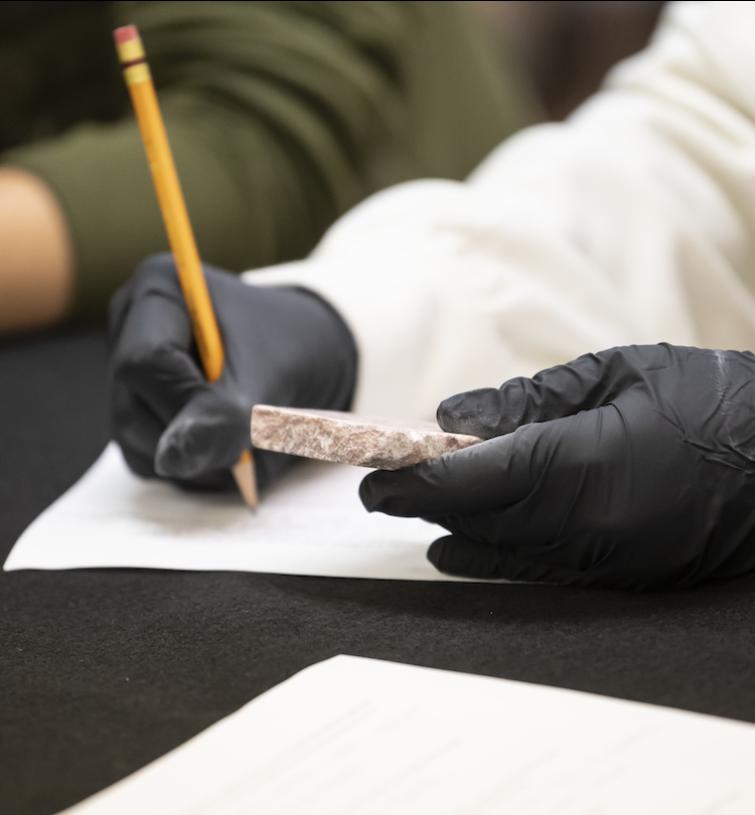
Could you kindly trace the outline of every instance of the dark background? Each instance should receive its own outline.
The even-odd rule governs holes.
[[[154,759],[305,666],[341,652],[561,686],[747,720],[755,723],[755,578],[681,592],[648,595],[530,586],[388,582],[231,573],[192,573],[125,570],[0,573],[0,813],[52,813],[97,791]],[[68,332],[0,346],[0,554],[4,559],[21,530],[91,464],[107,441],[104,337],[98,332]]]

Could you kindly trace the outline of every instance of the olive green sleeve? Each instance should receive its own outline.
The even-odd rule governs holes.
[[[133,22],[140,26],[202,258],[234,271],[303,256],[338,215],[381,184],[425,174],[456,176],[469,171],[497,141],[526,120],[526,96],[512,93],[508,76],[478,65],[482,44],[467,32],[465,43],[459,37],[459,20],[469,15],[458,4],[381,2],[341,3],[158,2],[116,4],[118,23]],[[78,287],[76,306],[79,317],[100,317],[110,295],[143,256],[167,247],[138,132],[128,106],[122,118],[112,123],[80,125],[61,136],[9,152],[2,159],[43,176],[60,200],[73,236]],[[449,92],[434,73],[432,61],[455,78]],[[466,106],[461,117],[451,116],[456,96]]]

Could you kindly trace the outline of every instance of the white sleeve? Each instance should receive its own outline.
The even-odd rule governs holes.
[[[355,336],[360,358],[356,411],[409,416],[432,416],[438,401],[456,391],[490,385],[611,345],[662,341],[715,347],[752,348],[755,337],[755,2],[675,4],[668,12],[650,48],[614,71],[603,89],[565,123],[534,127],[507,141],[486,159],[467,182],[416,181],[376,194],[337,222],[308,261],[253,273],[249,282],[302,285],[319,293],[339,310]]]

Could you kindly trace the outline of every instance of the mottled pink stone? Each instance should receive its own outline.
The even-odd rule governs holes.
[[[252,410],[251,435],[253,446],[260,449],[292,454],[309,458],[381,469],[394,470],[470,446],[481,440],[474,436],[446,433],[430,422],[402,422],[392,419],[361,416],[344,412],[286,408],[257,404]]]

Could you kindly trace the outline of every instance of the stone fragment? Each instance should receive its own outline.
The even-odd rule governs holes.
[[[474,436],[446,433],[430,422],[403,422],[392,419],[362,416],[345,412],[287,408],[256,404],[252,409],[251,430],[252,445],[256,448],[327,461],[388,470],[400,469],[477,443],[481,440]]]

